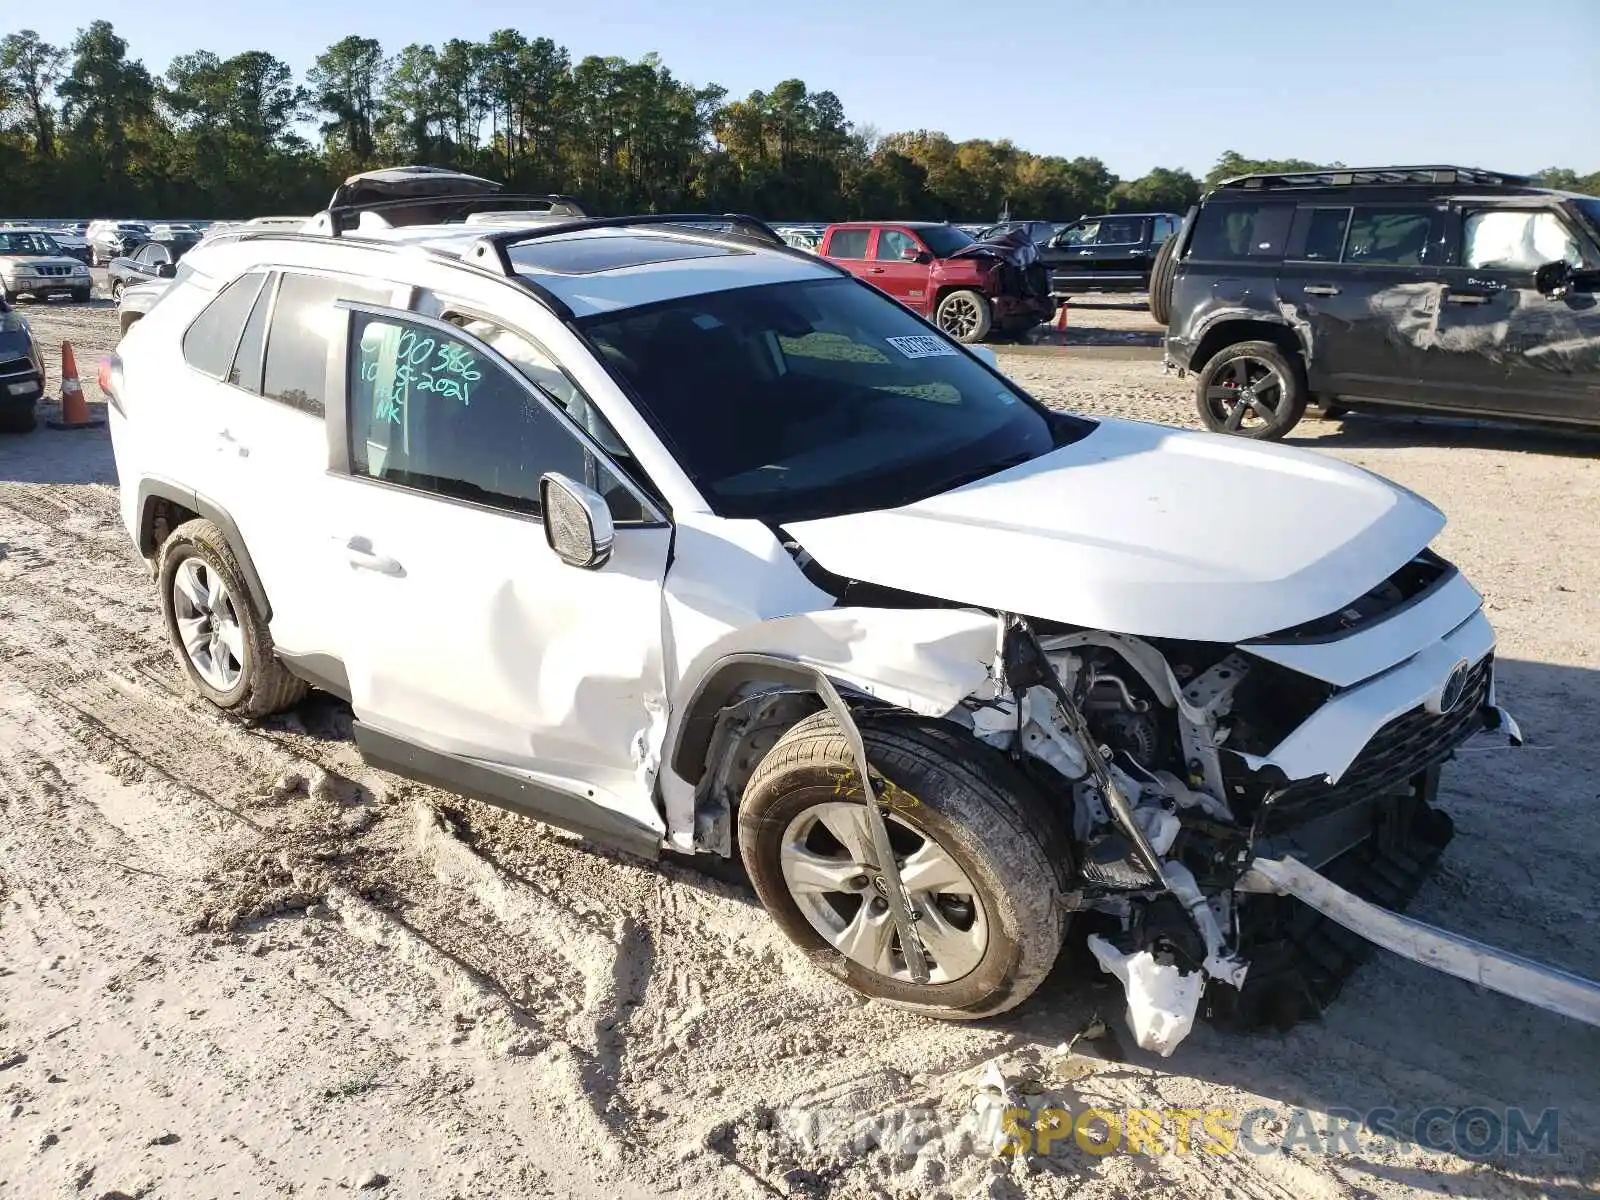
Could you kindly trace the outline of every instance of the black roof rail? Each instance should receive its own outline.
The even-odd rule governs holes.
[[[758,243],[772,250],[826,265],[839,273],[848,274],[845,269],[816,255],[792,247],[766,223],[758,218],[744,214],[671,213],[667,214],[639,214],[572,221],[555,221],[535,227],[512,229],[485,235],[474,242],[462,258],[481,267],[491,266],[506,277],[518,277],[508,252],[512,247],[547,237],[603,229],[661,226],[687,227],[683,230],[718,242]],[[730,227],[724,231],[715,227],[724,225]]]
[[[1462,186],[1496,188],[1523,188],[1536,186],[1530,177],[1483,169],[1446,165],[1401,166],[1348,168],[1341,167],[1251,174],[1222,180],[1215,190],[1266,190],[1352,186]]]
[[[336,238],[355,227],[360,213],[419,208],[438,210],[429,213],[430,223],[449,223],[480,211],[502,211],[524,205],[542,204],[552,216],[572,217],[579,220],[590,219],[591,215],[576,197],[560,194],[512,194],[496,193],[469,195],[442,193],[331,206],[311,219],[327,227],[319,231]]]

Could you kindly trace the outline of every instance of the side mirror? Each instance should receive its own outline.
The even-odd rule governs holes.
[[[1558,298],[1566,294],[1573,282],[1573,269],[1564,259],[1541,264],[1534,273],[1534,284],[1537,291],[1543,295]]]
[[[171,263],[161,263],[156,265],[155,274],[161,278],[173,278],[176,273],[176,266]]]
[[[932,257],[925,251],[913,246],[907,246],[902,249],[899,256],[900,261],[908,263],[921,263],[927,261]]]
[[[614,528],[609,510],[603,498],[593,490],[557,472],[543,474],[540,481],[540,497],[542,517],[548,545],[564,563],[583,569],[597,569],[608,561],[613,550]]]

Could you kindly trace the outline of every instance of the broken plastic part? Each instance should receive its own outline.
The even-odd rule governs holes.
[[[1249,963],[1230,948],[1214,911],[1201,891],[1192,873],[1180,863],[1168,861],[1164,864],[1164,877],[1169,889],[1184,906],[1206,945],[1207,953],[1203,966],[1205,973],[1236,988],[1242,988]]]
[[[1175,965],[1160,963],[1148,949],[1124,954],[1100,935],[1092,934],[1086,940],[1103,970],[1116,976],[1123,985],[1127,1000],[1126,1018],[1138,1046],[1168,1058],[1192,1029],[1204,985],[1204,976],[1198,971],[1185,973]]]

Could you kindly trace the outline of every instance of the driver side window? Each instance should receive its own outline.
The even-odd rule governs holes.
[[[1498,211],[1474,212],[1468,216],[1464,226],[1462,260],[1464,267],[1473,268],[1533,271],[1547,262],[1564,261],[1574,268],[1582,268],[1582,253],[1574,237],[1555,213],[1548,211]]]
[[[506,356],[519,367],[516,375],[481,349],[475,336],[456,337],[428,324],[358,312],[352,327],[348,376],[351,473],[449,497],[531,515],[539,514],[539,479],[552,470],[591,487],[605,498],[617,523],[639,523],[647,517],[640,503],[609,468],[596,459],[530,389],[537,363],[525,370],[514,353]],[[499,345],[485,339],[500,354],[507,350],[502,336]],[[464,334],[477,334],[458,319]],[[492,337],[498,328],[485,323]]]
[[[875,255],[876,261],[902,261],[906,251],[914,252],[920,249],[916,241],[910,235],[898,230],[883,229],[879,231]]]

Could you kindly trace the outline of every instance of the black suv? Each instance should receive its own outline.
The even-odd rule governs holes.
[[[1539,188],[1529,178],[1468,168],[1427,166],[1252,175],[1226,181],[1200,201],[1157,266],[1152,311],[1171,305],[1165,357],[1167,368],[1195,375],[1199,415],[1210,430],[1270,440],[1287,434],[1314,400],[1327,416],[1367,406],[1438,410],[1467,415],[1600,426],[1600,199]]]
[[[1149,288],[1153,264],[1163,243],[1180,228],[1182,217],[1173,213],[1121,213],[1084,217],[1063,227],[1041,249],[1041,259],[1051,276],[1052,294],[1059,300],[1087,292],[1143,292]]]

